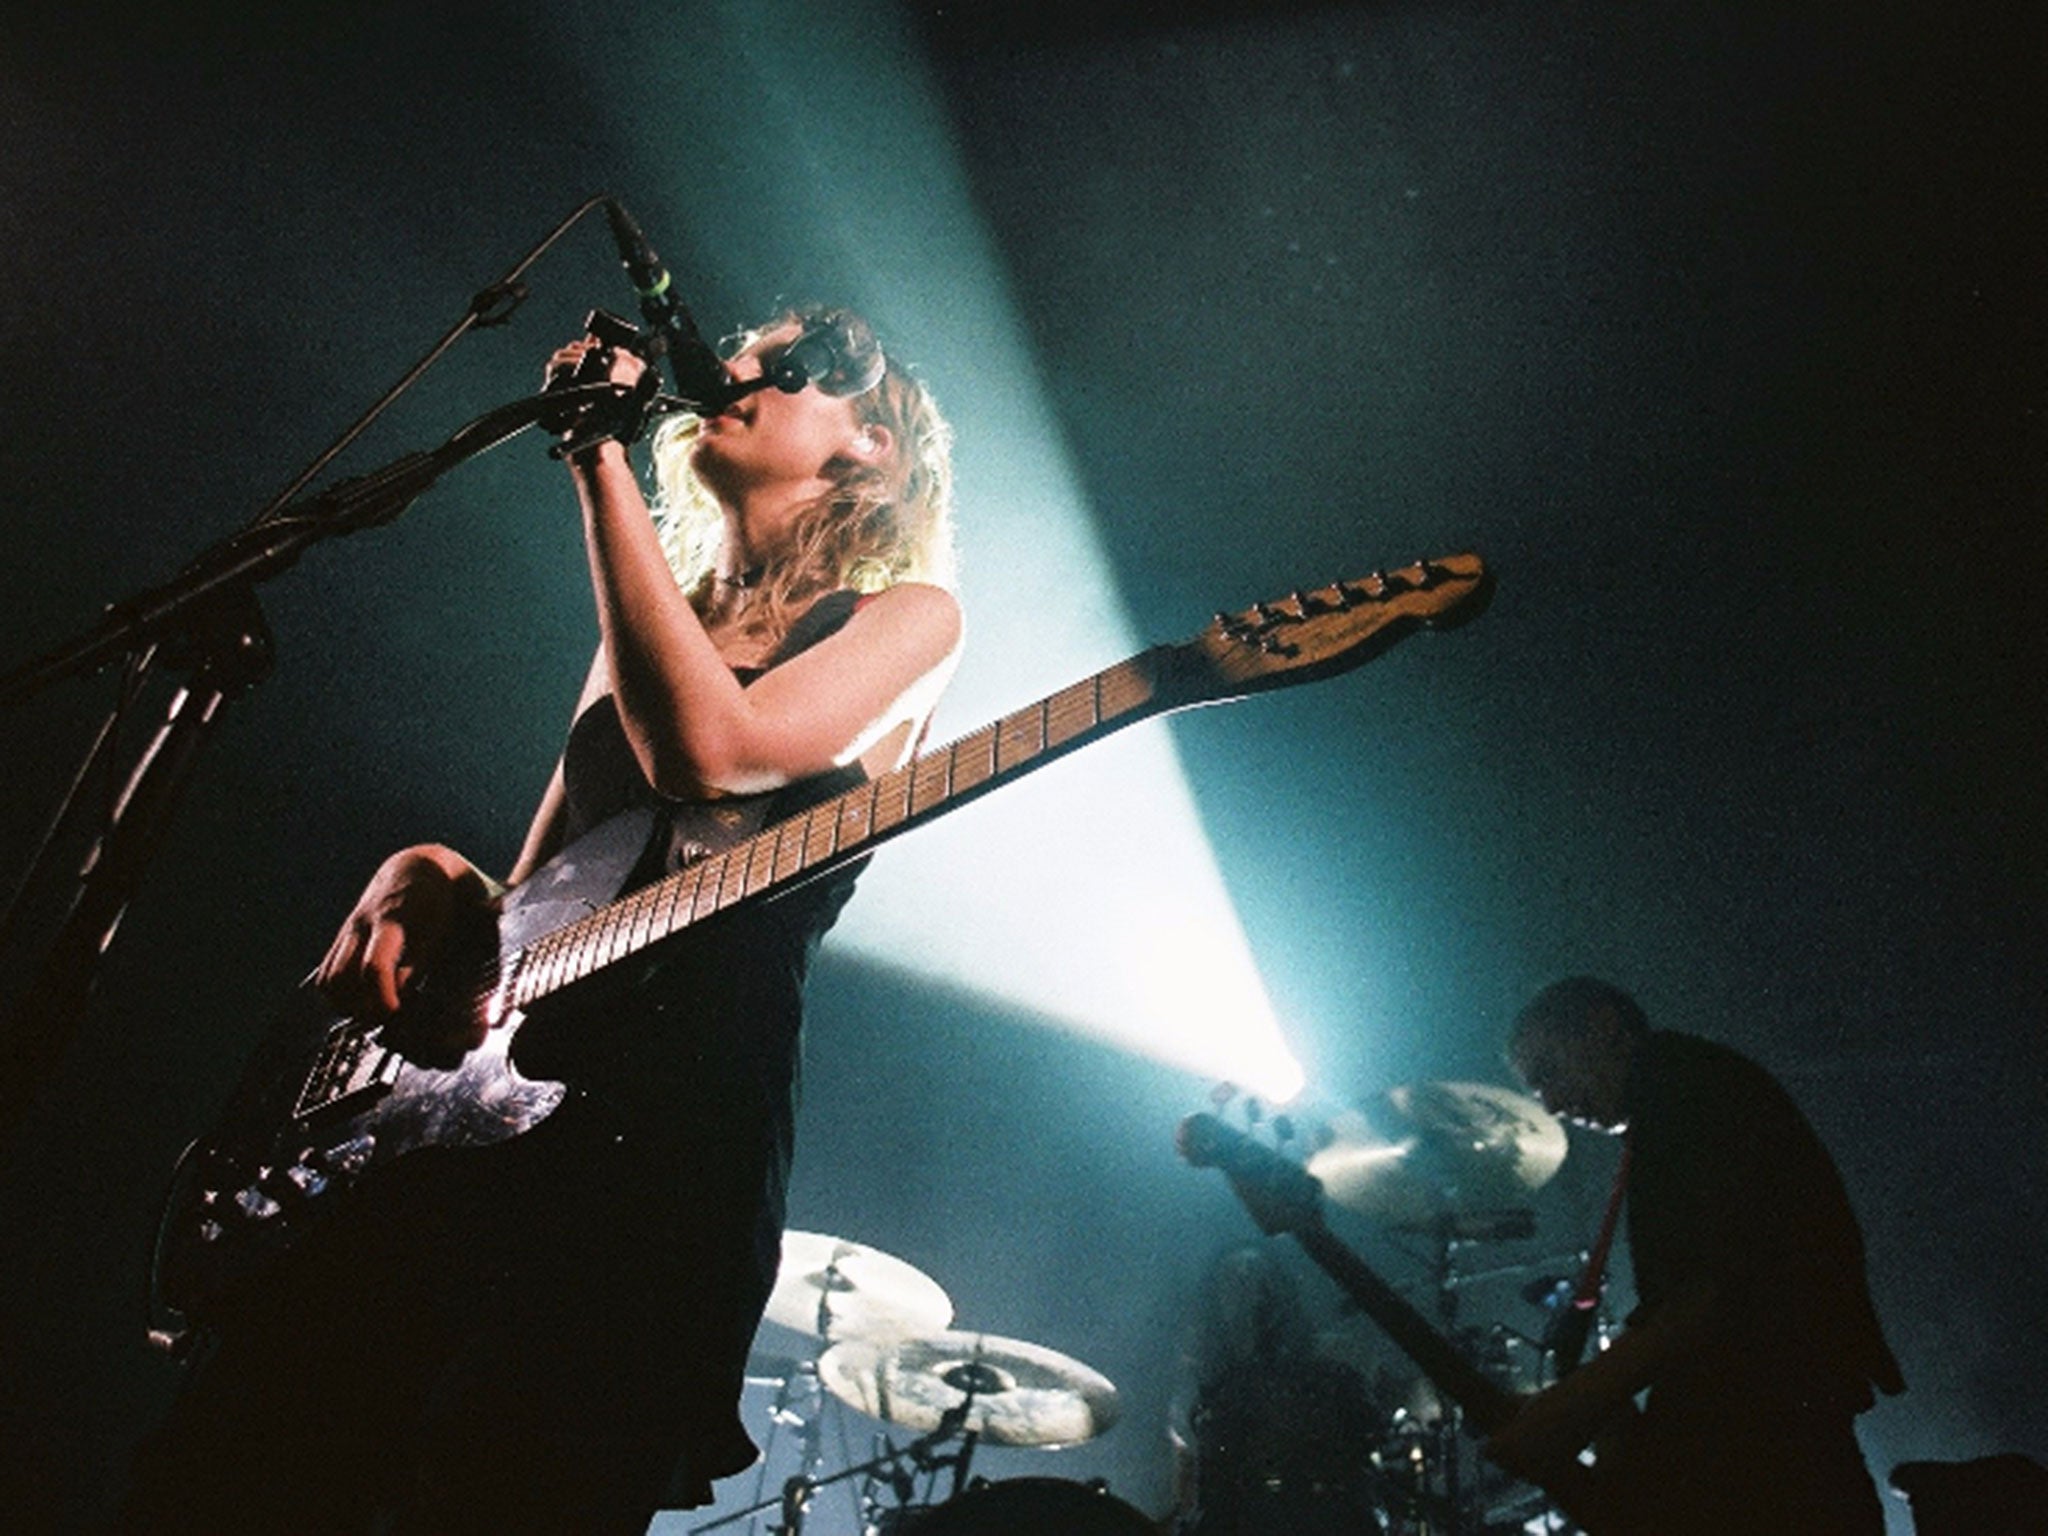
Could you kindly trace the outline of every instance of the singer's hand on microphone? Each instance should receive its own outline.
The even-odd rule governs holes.
[[[626,444],[637,440],[647,425],[649,403],[658,381],[643,359],[626,347],[613,347],[593,334],[559,348],[550,357],[544,371],[544,392],[612,384],[612,394],[576,406],[571,411],[542,419],[541,426],[561,439],[552,451],[554,456],[575,459],[608,443]]]
[[[586,336],[560,348],[550,356],[545,370],[544,385],[549,388],[608,382],[629,387],[637,382],[646,369],[645,360],[622,348],[611,348],[594,336]]]

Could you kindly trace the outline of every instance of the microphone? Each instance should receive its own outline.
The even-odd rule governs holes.
[[[886,358],[870,327],[859,317],[845,310],[833,309],[806,316],[801,334],[777,355],[766,370],[765,381],[791,395],[814,383],[825,395],[841,398],[857,397],[877,387],[886,369]]]
[[[650,351],[650,363],[666,353],[678,394],[701,415],[715,415],[737,397],[733,378],[711,347],[704,341],[687,307],[675,296],[670,275],[633,217],[615,200],[607,198],[603,206],[624,269],[640,300],[641,313],[661,343]]]

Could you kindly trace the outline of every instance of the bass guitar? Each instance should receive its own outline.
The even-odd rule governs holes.
[[[482,1043],[451,1061],[407,1052],[404,1012],[391,1024],[328,1016],[277,1031],[260,1048],[218,1127],[181,1156],[160,1225],[153,1274],[154,1300],[181,1320],[152,1336],[175,1348],[296,1239],[339,1191],[421,1146],[486,1147],[535,1126],[563,1101],[565,1084],[521,1076],[510,1046],[525,1019],[653,962],[684,931],[777,896],[865,854],[876,845],[1143,718],[1340,673],[1376,655],[1419,626],[1444,627],[1478,613],[1491,584],[1481,559],[1463,553],[1294,594],[1219,617],[1188,642],[1153,647],[844,793],[767,827],[735,826],[729,839],[706,838],[675,872],[621,893],[648,842],[651,813],[628,813],[580,838],[507,896],[489,957],[470,971],[445,965],[432,980],[433,1008],[459,1010],[482,1028]]]
[[[1261,1230],[1269,1235],[1288,1234],[1407,1355],[1447,1398],[1459,1405],[1468,1426],[1483,1437],[1503,1427],[1518,1411],[1517,1399],[1471,1364],[1422,1314],[1328,1228],[1324,1220],[1322,1185],[1306,1169],[1209,1114],[1194,1114],[1182,1121],[1176,1137],[1180,1153],[1192,1166],[1221,1169]],[[1618,1488],[1595,1482],[1592,1469],[1575,1462],[1549,1469],[1536,1485],[1589,1536],[1652,1536],[1650,1529],[1623,1507]]]

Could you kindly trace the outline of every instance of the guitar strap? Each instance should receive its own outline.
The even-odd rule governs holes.
[[[1567,1373],[1579,1363],[1595,1318],[1603,1287],[1608,1260],[1627,1190],[1632,1157],[1633,1129],[1624,1135],[1618,1167],[1599,1231],[1580,1277],[1551,1337],[1559,1376]]]

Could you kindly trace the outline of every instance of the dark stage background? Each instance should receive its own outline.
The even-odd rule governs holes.
[[[1097,6],[1084,24],[1009,5],[656,5],[73,8],[12,21],[0,53],[0,505],[6,664],[26,660],[246,518],[559,216],[600,188],[634,206],[710,329],[740,323],[781,295],[848,298],[922,365],[959,425],[971,690],[993,635],[1027,636],[1047,594],[1017,587],[977,534],[1000,521],[1007,412],[966,289],[999,277],[1139,634],[1178,638],[1216,609],[1427,553],[1484,551],[1501,588],[1476,626],[1407,645],[1363,674],[1167,725],[1281,1019],[1324,1093],[1342,1101],[1416,1078],[1501,1078],[1498,1035],[1530,990],[1573,970],[1613,975],[1666,1024],[1719,1036],[1777,1070],[1835,1148],[1867,1224],[1876,1292],[1913,1389],[1864,1420],[1872,1463],[2048,1449],[2043,1324],[2043,729],[2034,632],[2044,539],[2037,8],[1566,3]],[[551,762],[593,632],[569,493],[525,440],[461,471],[393,527],[319,550],[265,595],[282,662],[227,726],[116,944],[89,1024],[28,1122],[0,1185],[0,1505],[10,1529],[74,1528],[98,1508],[171,1379],[140,1343],[141,1262],[164,1173],[384,850],[434,836],[504,868]],[[1185,1317],[1208,1259],[1250,1230],[1222,1185],[1175,1164],[1170,1128],[1207,1085],[904,969],[829,952],[818,973],[794,1224],[882,1246],[944,1282],[964,1324],[1072,1353],[1123,1388],[1125,1422],[1080,1449],[987,1456],[990,1475],[1099,1476],[1148,1511],[1167,1503],[1165,1423]],[[523,392],[587,306],[631,303],[594,223],[548,257],[512,326],[472,337],[343,464],[360,471]],[[5,713],[4,867],[12,881],[111,687],[72,681]],[[1613,1149],[1580,1141],[1516,1264],[1577,1247],[1596,1216]],[[1534,1326],[1508,1285],[1468,1297],[1468,1314]],[[1346,1232],[1405,1280],[1415,1256],[1362,1225]]]

